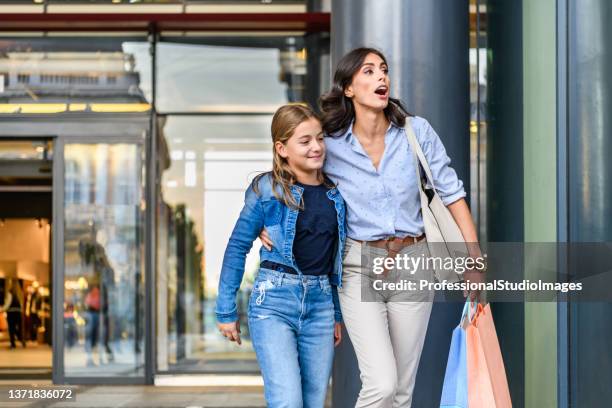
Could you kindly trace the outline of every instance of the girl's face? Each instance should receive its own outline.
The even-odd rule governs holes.
[[[323,139],[323,133],[321,123],[315,118],[310,118],[297,126],[293,134],[285,143],[279,142],[275,142],[275,147],[278,154],[282,157],[286,159],[291,167],[299,172],[308,173],[321,169],[323,165],[325,157],[325,145]]]
[[[359,69],[353,76],[351,84],[345,90],[345,95],[352,100],[357,110],[357,105],[374,110],[382,110],[387,107],[389,99],[389,93],[390,81],[388,75],[388,68],[383,59],[374,53],[370,53],[366,57],[363,63]]]

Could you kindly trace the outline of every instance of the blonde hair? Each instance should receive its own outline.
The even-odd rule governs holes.
[[[289,207],[296,209],[303,209],[302,203],[297,203],[291,191],[291,186],[298,180],[291,169],[287,160],[278,154],[275,146],[276,142],[280,142],[284,144],[293,136],[296,128],[303,122],[313,118],[321,121],[320,117],[308,106],[303,104],[288,104],[279,108],[275,113],[272,119],[271,131],[273,146],[273,168],[271,172],[272,186],[272,190],[275,197]],[[258,184],[260,179],[269,173],[262,173],[255,177],[253,181],[254,192],[259,193]],[[317,178],[328,187],[334,187],[325,180],[322,170],[318,169]],[[281,187],[282,195],[278,195],[277,187]]]

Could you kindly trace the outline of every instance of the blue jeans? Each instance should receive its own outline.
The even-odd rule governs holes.
[[[334,311],[332,299],[332,289],[327,276],[294,275],[261,268],[255,282],[254,288],[249,301],[248,316],[250,334],[264,380],[265,396],[268,407],[309,408],[323,408],[332,365],[334,349]]]

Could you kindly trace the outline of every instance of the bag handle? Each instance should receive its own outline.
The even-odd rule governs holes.
[[[482,309],[482,305],[480,303],[474,302],[468,297],[465,303],[459,324],[463,322],[466,317],[468,318],[468,322],[475,325],[477,318],[480,313]]]
[[[418,166],[419,162],[425,172],[426,177],[429,182],[435,191],[436,190],[432,174],[426,158],[417,139],[413,129],[411,125],[411,119],[408,115],[406,118],[405,130],[414,155],[419,159],[415,161],[417,172],[420,181],[421,180],[420,173]],[[420,188],[422,189],[421,183],[419,183]]]

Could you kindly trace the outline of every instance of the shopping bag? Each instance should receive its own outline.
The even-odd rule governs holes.
[[[467,376],[466,341],[466,332],[464,326],[468,311],[469,303],[466,302],[459,324],[453,331],[444,380],[441,400],[440,405],[441,408],[468,408],[468,380]]]
[[[478,304],[477,311],[466,329],[468,380],[468,396],[469,408],[511,408],[512,405],[502,356],[492,317],[490,305],[483,306]]]
[[[8,329],[8,325],[5,312],[0,312],[0,331],[7,331]]]
[[[466,329],[468,380],[468,396],[469,408],[496,408],[493,391],[485,356],[474,318],[470,322]]]

